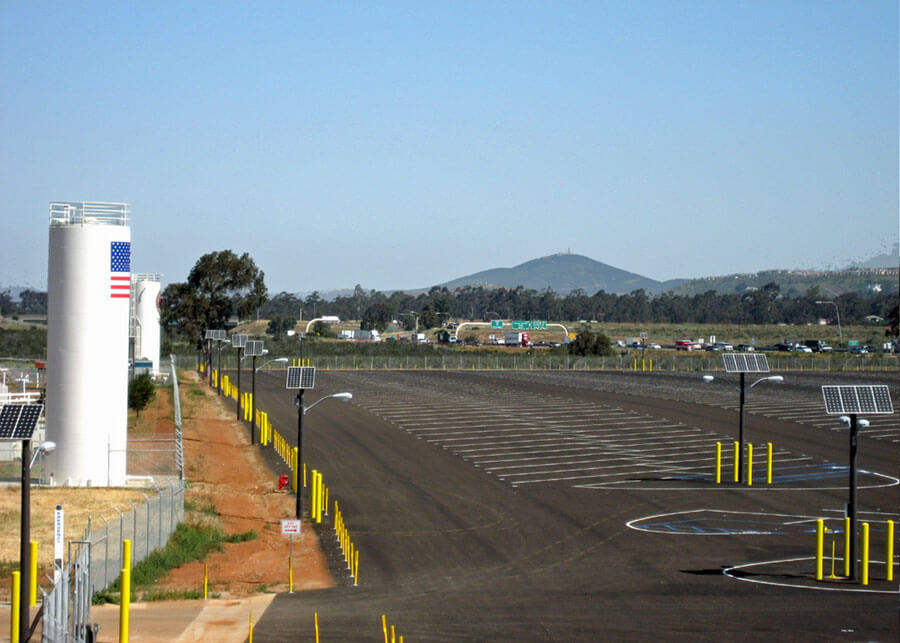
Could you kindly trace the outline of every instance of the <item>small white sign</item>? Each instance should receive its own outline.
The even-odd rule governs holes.
[[[281,519],[281,531],[282,535],[299,535],[301,532],[301,521],[297,519]]]
[[[64,556],[64,512],[60,504],[58,505],[55,511],[54,538],[54,560],[63,560]]]

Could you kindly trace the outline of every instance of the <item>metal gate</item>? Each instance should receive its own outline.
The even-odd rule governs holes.
[[[54,569],[56,581],[52,590],[43,596],[43,616],[42,643],[94,643],[96,632],[90,622],[90,609],[92,596],[90,575],[91,545],[90,541],[70,541],[68,560],[73,562]]]

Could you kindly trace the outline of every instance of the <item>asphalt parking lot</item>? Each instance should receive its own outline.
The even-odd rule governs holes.
[[[898,640],[897,583],[884,581],[885,520],[897,518],[896,415],[879,419],[860,440],[859,517],[872,525],[870,585],[814,581],[815,518],[839,530],[847,497],[848,434],[825,414],[818,385],[845,382],[808,376],[788,379],[782,387],[756,387],[748,397],[746,439],[758,448],[753,487],[728,483],[731,461],[728,445],[737,435],[737,393],[725,384],[705,385],[695,376],[566,372],[318,371],[315,391],[306,392],[305,403],[344,389],[355,394],[352,403],[325,402],[304,419],[304,460],[323,474],[360,552],[359,586],[345,578],[333,589],[277,596],[254,633],[263,641],[312,639],[313,614],[317,612],[322,640],[383,640],[381,614],[408,640],[643,640],[655,635],[670,640]],[[262,375],[257,382],[258,402],[285,437],[295,436],[296,410],[282,379]],[[715,442],[723,442],[724,484],[715,484]],[[765,443],[773,442],[773,483],[766,484]],[[837,567],[841,567],[842,538],[835,535]],[[896,404],[896,377],[890,383]]]

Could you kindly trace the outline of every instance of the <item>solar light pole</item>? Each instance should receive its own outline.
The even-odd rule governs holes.
[[[834,306],[839,333],[839,345],[843,345],[841,325],[838,306],[836,302],[832,301],[824,301],[821,300],[814,302],[818,305],[830,305]]]
[[[301,505],[302,497],[302,419],[305,414],[314,407],[323,401],[331,398],[340,399],[346,402],[352,399],[352,393],[348,392],[337,393],[325,396],[306,407],[303,406],[303,398],[304,388],[299,388],[294,404],[298,407],[298,429],[297,440],[298,456],[297,460],[298,474],[298,479],[296,499],[296,519],[301,519],[302,509]]]
[[[849,495],[847,509],[847,515],[850,519],[850,547],[847,555],[850,561],[851,580],[858,580],[859,570],[856,564],[858,548],[857,517],[857,463],[858,441],[858,429],[869,427],[869,421],[865,419],[858,419],[857,414],[853,413],[848,416],[842,416],[838,419],[842,425],[850,429],[849,468]]]
[[[205,374],[209,385],[212,386],[212,379],[211,375],[212,369],[212,342],[216,336],[216,331],[211,329],[206,329],[204,339],[207,345],[206,356],[207,369]]]
[[[745,386],[746,372],[740,371],[740,386],[736,387],[740,394],[739,415],[739,448],[737,456],[738,482],[743,484],[744,480],[743,462],[744,440],[744,432],[745,400],[746,390],[751,389],[762,382],[782,383],[784,379],[782,375],[776,375],[764,377],[757,380],[748,387]],[[710,383],[714,381],[715,377],[711,375],[704,375],[702,379],[706,383]]]
[[[221,356],[223,345],[228,339],[225,330],[221,330],[216,333],[220,333],[216,338],[218,343],[217,348],[217,376],[216,381],[217,395],[222,396],[222,379]]]
[[[236,408],[236,418],[240,423],[241,419],[241,403],[240,394],[242,393],[241,384],[241,362],[244,348],[246,344],[248,337],[246,334],[234,334],[231,339],[232,343],[232,346],[236,348],[238,352],[237,367],[237,388],[239,393]]]
[[[44,441],[37,446],[32,455],[31,450],[31,440],[22,440],[22,472],[20,540],[20,624],[19,641],[29,641],[31,632],[30,624],[29,601],[31,582],[30,571],[31,567],[30,550],[30,472],[33,465],[39,455],[52,453],[57,445],[51,441]]]
[[[859,570],[857,562],[858,542],[856,509],[857,489],[857,468],[858,430],[869,426],[868,419],[857,419],[858,413],[892,415],[894,411],[890,395],[890,391],[888,385],[824,385],[822,389],[827,415],[839,415],[840,424],[850,429],[849,480],[849,497],[846,516],[850,519],[849,550],[846,554],[850,569],[850,578],[855,581],[859,579]]]

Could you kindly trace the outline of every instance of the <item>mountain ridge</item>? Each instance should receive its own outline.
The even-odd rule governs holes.
[[[539,291],[550,289],[559,294],[567,294],[580,288],[589,294],[602,290],[610,293],[623,294],[642,288],[650,294],[657,294],[687,281],[678,279],[663,282],[615,267],[578,254],[570,253],[556,253],[551,255],[529,260],[510,268],[495,268],[484,270],[438,284],[437,286],[452,289],[467,286],[497,287],[514,288],[518,286]]]

